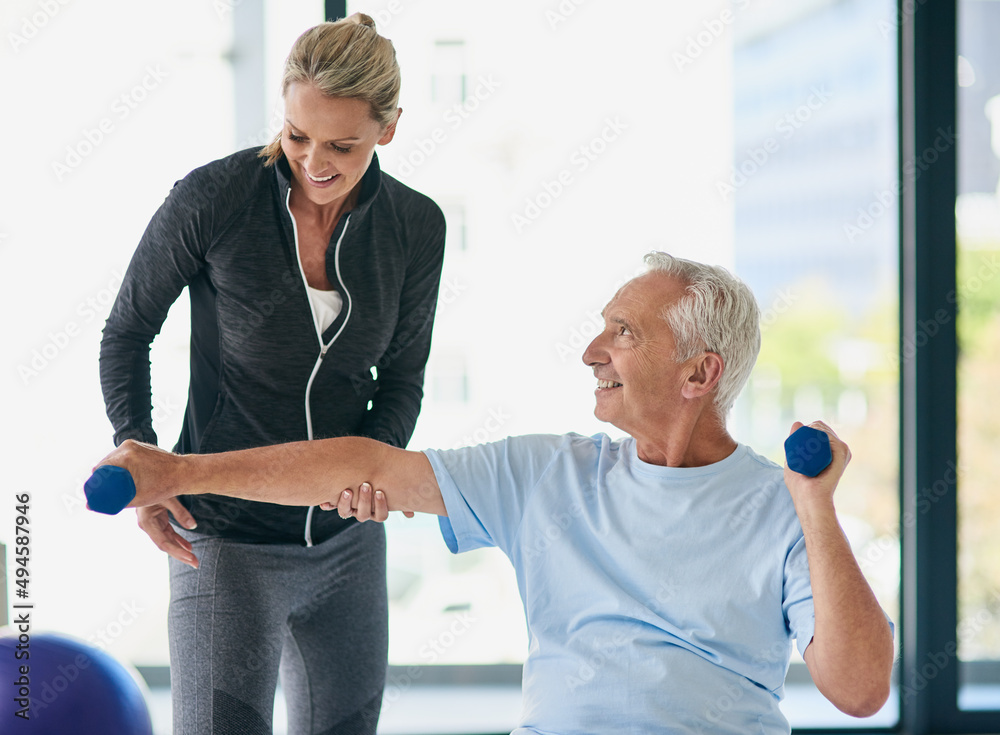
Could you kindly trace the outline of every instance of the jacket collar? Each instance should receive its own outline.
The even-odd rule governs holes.
[[[359,198],[355,206],[349,213],[363,216],[373,203],[381,188],[382,176],[377,153],[373,153],[371,162],[360,182]],[[275,173],[282,202],[286,201],[291,184],[291,172],[286,158],[282,155],[274,165]]]

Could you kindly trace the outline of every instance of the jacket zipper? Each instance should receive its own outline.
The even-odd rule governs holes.
[[[316,315],[308,290],[308,282],[302,265],[296,221],[290,209],[290,201],[291,187],[286,196],[286,206],[292,222],[295,250],[300,273],[305,289],[305,294],[317,335],[320,351],[307,383],[304,403],[307,428],[307,439],[311,441],[314,437],[311,416],[311,389],[315,378],[327,352],[343,331],[350,317],[352,304],[351,297],[342,279],[339,260],[341,244],[348,228],[351,215],[347,215],[343,229],[335,247],[335,268],[337,279],[345,295],[346,311],[342,324],[328,343],[324,344],[321,330],[317,322]],[[307,547],[313,546],[311,527],[315,506],[310,506],[305,520],[304,538]]]

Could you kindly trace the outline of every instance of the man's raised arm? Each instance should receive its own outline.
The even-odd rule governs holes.
[[[389,510],[416,511],[446,516],[443,499],[430,463],[422,453],[398,449],[371,439],[356,437],[297,442],[245,450],[203,455],[177,455],[150,445],[128,440],[99,463],[120,466],[130,471],[136,486],[136,496],[128,506],[135,507],[157,503],[180,494],[214,494],[285,505],[308,506],[338,500],[344,490],[356,488],[359,481],[366,480],[384,492]]]
[[[786,468],[784,476],[803,530],[809,566],[815,614],[815,629],[812,641],[805,650],[804,659],[818,689],[840,710],[857,717],[870,716],[879,710],[888,698],[894,653],[890,626],[857,563],[847,539],[838,522],[833,502],[834,491],[850,457],[849,449],[826,424],[815,422],[811,426],[829,433],[833,459],[831,466],[815,477],[807,477]],[[793,431],[801,425],[796,421]]]

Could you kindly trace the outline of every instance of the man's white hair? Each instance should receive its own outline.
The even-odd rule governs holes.
[[[756,361],[760,347],[760,309],[752,292],[745,283],[720,266],[712,266],[654,251],[647,254],[644,259],[649,271],[667,274],[687,283],[686,294],[671,308],[665,308],[661,316],[666,320],[676,341],[674,358],[680,363],[707,351],[719,354],[724,362],[724,371],[717,385],[714,403],[720,416],[725,418],[748,379]]]

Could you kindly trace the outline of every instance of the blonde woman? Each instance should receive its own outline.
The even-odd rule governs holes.
[[[371,18],[359,15],[314,27],[295,41],[281,81],[286,114],[282,133],[266,148],[241,151],[197,169],[177,183],[141,238],[107,322],[101,347],[101,380],[116,445],[129,438],[157,443],[151,424],[149,345],[183,287],[188,286],[191,300],[190,391],[177,452],[209,453],[341,435],[369,436],[403,448],[408,443],[419,411],[443,256],[445,222],[437,204],[380,171],[374,147],[391,142],[398,120],[399,70],[391,42],[377,34]],[[169,627],[174,734],[182,735],[270,733],[278,672],[288,701],[290,734],[374,733],[380,708],[388,650],[384,535],[380,525],[345,521],[335,514],[213,496],[191,496],[138,510],[139,525],[171,559]]]

